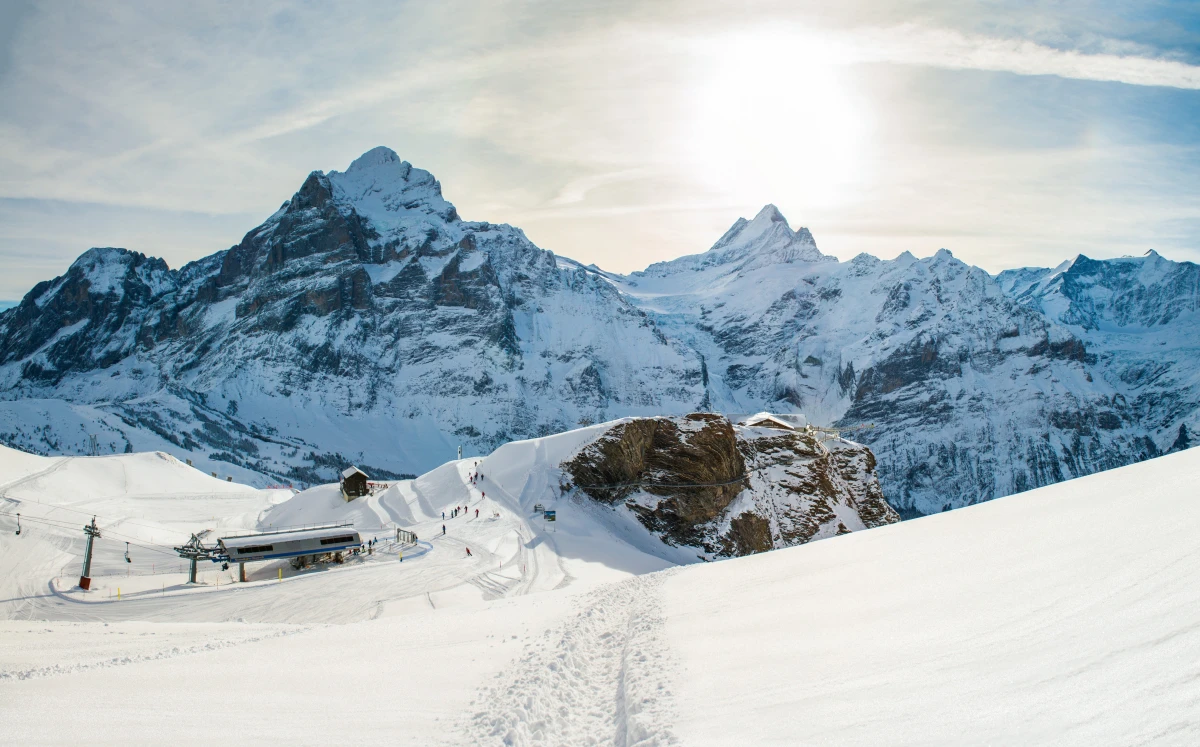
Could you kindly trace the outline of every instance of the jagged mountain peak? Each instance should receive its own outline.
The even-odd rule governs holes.
[[[755,217],[753,221],[758,221],[763,220],[771,222],[781,222],[787,225],[787,220],[782,214],[778,207],[770,202],[763,207]]]
[[[706,252],[652,265],[643,274],[654,276],[673,274],[682,271],[721,266],[740,272],[773,265],[801,262],[817,262],[836,261],[836,258],[821,253],[809,229],[802,227],[794,231],[777,206],[768,203],[750,220],[740,216],[720,239]]]
[[[371,149],[353,161],[345,172],[332,171],[327,175],[336,197],[353,206],[359,213],[373,221],[382,224],[378,227],[385,232],[399,217],[426,214],[447,222],[458,221],[458,216],[454,206],[443,197],[440,182],[428,171],[418,168],[403,160],[391,149],[382,146]]]
[[[351,163],[346,173],[352,173],[380,167],[387,167],[391,165],[410,165],[400,159],[396,152],[385,146],[378,146],[365,152]]]
[[[92,293],[104,293],[119,290],[124,278],[131,273],[136,274],[142,282],[157,286],[170,271],[164,260],[120,247],[93,247],[81,254],[72,264],[68,270],[68,275],[77,275],[87,280]]]
[[[707,253],[720,264],[740,263],[749,259],[752,266],[800,261],[821,261],[833,259],[820,253],[810,231],[803,227],[792,232],[787,220],[775,205],[767,204],[750,221],[740,218],[735,223]]]

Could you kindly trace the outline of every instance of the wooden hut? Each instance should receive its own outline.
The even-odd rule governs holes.
[[[361,470],[355,466],[350,466],[341,473],[341,478],[340,482],[342,495],[346,501],[350,501],[358,497],[368,495],[369,491],[368,484],[368,476]]]

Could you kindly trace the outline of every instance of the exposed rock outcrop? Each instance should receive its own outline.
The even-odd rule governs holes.
[[[899,515],[887,504],[875,474],[875,459],[867,447],[837,439],[823,444],[806,432],[732,425],[725,417],[708,413],[696,413],[681,417],[637,418],[619,422],[562,466],[571,483],[563,487],[576,490],[603,504],[629,508],[647,528],[671,544],[695,547],[708,556],[738,556],[806,543],[812,540],[899,521]]]

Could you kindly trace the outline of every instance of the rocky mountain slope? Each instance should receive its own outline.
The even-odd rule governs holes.
[[[735,254],[726,261],[687,257],[609,280],[647,311],[669,337],[682,340],[704,358],[710,399],[726,410],[746,412],[761,407],[804,412],[814,423],[874,423],[862,436],[880,458],[880,478],[890,502],[908,515],[939,511],[1129,463],[1189,445],[1199,409],[1196,309],[1198,267],[1170,262],[1153,253],[1141,258],[1095,261],[1082,256],[1053,270],[1019,270],[993,277],[942,250],[923,260],[906,253],[887,262],[865,254],[843,263],[784,256],[762,265]],[[786,223],[772,205],[751,221],[731,229],[746,231],[760,223],[759,233],[786,231]],[[808,243],[810,235],[801,228],[795,242]]]
[[[571,479],[564,489],[575,489],[606,505],[628,507],[646,527],[671,544],[697,547],[714,556],[745,555],[809,542],[813,540],[899,521],[899,516],[884,499],[874,471],[876,462],[868,448],[839,438],[822,443],[806,432],[734,425],[721,414],[695,413],[682,417],[637,418],[618,423],[562,466]]]
[[[1013,270],[994,277],[941,251],[929,258],[859,256],[845,263],[821,254],[807,229],[792,230],[774,206],[736,223],[710,250],[621,277],[535,247],[518,228],[461,220],[431,175],[377,147],[342,172],[312,173],[293,197],[236,246],[173,271],[159,260],[118,249],[90,249],[61,277],[37,285],[16,308],[0,313],[0,440],[31,450],[84,453],[94,432],[101,450],[164,450],[243,481],[320,482],[349,460],[382,477],[424,471],[452,457],[460,443],[468,454],[488,451],[506,441],[630,415],[676,415],[691,412],[801,411],[814,423],[875,423],[862,437],[877,455],[879,479],[890,502],[906,515],[936,512],[1189,447],[1199,420],[1198,267],[1156,256],[1103,261],[1079,257],[1056,268]]]

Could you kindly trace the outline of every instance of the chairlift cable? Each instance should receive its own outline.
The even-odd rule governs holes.
[[[118,542],[125,541],[127,545],[154,552],[174,557],[175,553],[163,551],[163,546],[143,544],[135,540],[128,541],[121,539],[113,539],[109,536],[102,536],[97,539]],[[76,528],[76,524],[25,516],[22,520],[26,522],[34,522],[44,524],[54,528],[72,530]],[[111,530],[105,529],[105,535],[112,535],[123,538],[127,535],[122,535]],[[0,515],[16,515],[12,513],[5,513]]]
[[[137,538],[117,532],[111,528],[104,529],[105,534],[120,538],[122,542],[128,539],[133,546],[170,555],[175,554],[156,549],[171,547],[167,545],[144,544]],[[24,521],[34,521],[58,528],[75,529],[75,523],[56,519],[25,517]],[[0,516],[18,515],[13,512],[0,512]],[[159,531],[172,531],[161,527],[147,527]],[[116,523],[122,523],[118,519]],[[108,539],[106,536],[100,539]]]

